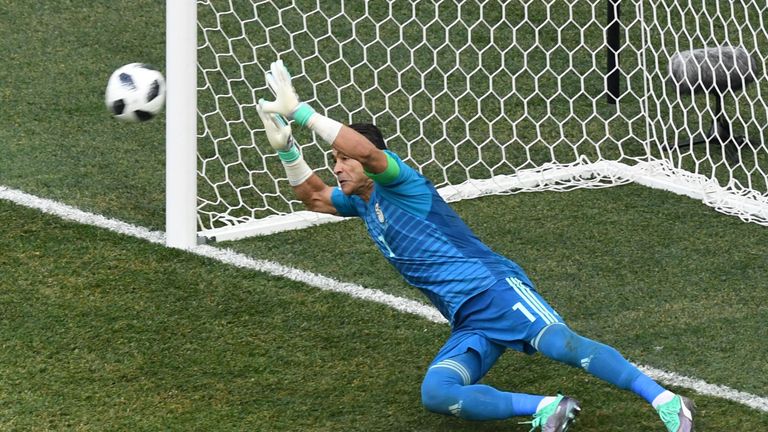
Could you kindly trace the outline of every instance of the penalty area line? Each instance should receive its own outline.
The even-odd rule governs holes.
[[[192,254],[213,259],[232,266],[253,270],[299,282],[318,289],[345,294],[355,298],[383,304],[399,311],[420,316],[432,322],[446,324],[447,322],[434,307],[413,300],[402,298],[377,290],[351,283],[347,283],[325,276],[287,266],[271,261],[256,259],[230,249],[206,245],[200,245],[186,250]],[[81,210],[59,202],[34,196],[5,186],[0,186],[0,199],[4,200],[70,221],[101,228],[165,246],[165,234]],[[700,394],[733,401],[763,412],[768,412],[768,398],[755,395],[737,390],[644,365],[638,365],[639,368],[653,379],[668,385],[690,389]]]

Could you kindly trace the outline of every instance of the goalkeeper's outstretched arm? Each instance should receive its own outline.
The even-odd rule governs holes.
[[[360,162],[368,173],[379,174],[387,169],[387,159],[386,154],[375,146],[366,138],[354,130],[317,112],[306,103],[300,101],[291,83],[291,77],[281,60],[272,63],[270,70],[267,74],[267,83],[275,95],[275,102],[260,101],[260,107],[266,112],[279,114],[313,130],[317,135],[330,144],[339,152]]]
[[[256,108],[264,125],[269,144],[277,151],[285,169],[288,179],[298,199],[302,201],[309,210],[336,215],[337,212],[331,201],[331,195],[333,188],[329,186],[318,176],[314,173],[304,160],[297,144],[291,135],[291,128],[287,121],[279,114],[268,114],[263,111],[261,105]]]
[[[332,204],[331,195],[334,188],[326,184],[320,177],[313,173],[307,180],[300,184],[292,187],[298,199],[304,203],[308,210],[335,215],[339,215],[334,205]]]

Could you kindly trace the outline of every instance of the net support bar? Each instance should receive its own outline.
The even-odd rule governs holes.
[[[616,104],[620,96],[620,83],[621,73],[619,67],[620,33],[621,29],[620,12],[620,6],[621,0],[609,0],[607,3],[607,24],[605,32],[606,36],[606,54],[607,58],[606,85],[607,90],[606,99],[609,104]]]
[[[207,241],[214,241],[218,242],[223,241],[236,240],[252,236],[266,235],[289,230],[300,229],[331,222],[338,222],[346,218],[326,214],[309,211],[298,211],[293,213],[282,215],[276,215],[236,225],[214,229],[204,230],[199,233],[201,237]]]

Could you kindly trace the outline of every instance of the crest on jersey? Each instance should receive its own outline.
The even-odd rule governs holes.
[[[385,224],[385,218],[383,213],[378,202],[376,202],[374,207],[377,218],[380,224]]]

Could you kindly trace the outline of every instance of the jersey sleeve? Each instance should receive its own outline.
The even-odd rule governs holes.
[[[331,200],[333,205],[336,209],[339,215],[346,217],[359,216],[356,206],[354,204],[353,199],[349,196],[345,195],[339,187],[335,187],[332,192],[331,196]]]
[[[377,181],[377,177],[372,177],[378,187],[379,193],[386,196],[400,207],[412,214],[420,216],[424,216],[429,212],[432,202],[432,189],[426,178],[422,176],[419,172],[403,162],[398,155],[389,150],[384,150],[388,157],[388,166],[385,172],[390,174],[384,177],[385,181]],[[390,165],[396,163],[396,168]]]

